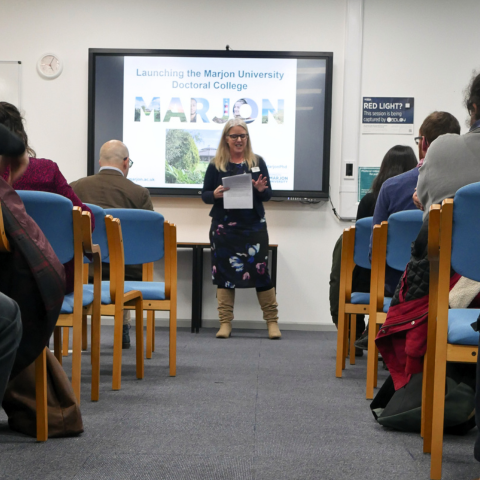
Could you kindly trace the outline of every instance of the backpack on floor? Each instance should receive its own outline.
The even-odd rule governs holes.
[[[420,432],[421,426],[421,409],[423,373],[419,373],[412,376],[408,384],[395,392],[392,376],[388,377],[370,405],[373,414],[376,420],[383,426],[402,431],[413,432]],[[460,365],[448,364],[447,371],[445,405],[445,433],[463,435],[475,426],[475,365]]]

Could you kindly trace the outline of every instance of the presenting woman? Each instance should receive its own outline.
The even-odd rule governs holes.
[[[202,198],[205,203],[213,205],[210,214],[212,222],[209,234],[212,254],[212,280],[217,287],[217,294],[220,328],[216,335],[217,338],[227,338],[231,335],[235,288],[256,288],[257,296],[267,324],[270,339],[278,339],[282,336],[278,326],[278,306],[274,289],[267,268],[269,242],[263,202],[268,201],[272,194],[267,167],[263,159],[253,153],[247,127],[242,119],[235,118],[228,121],[225,125],[216,155],[208,166],[205,176]],[[223,200],[224,192],[229,190],[222,185],[222,178],[248,173],[252,175],[253,209],[225,209]]]

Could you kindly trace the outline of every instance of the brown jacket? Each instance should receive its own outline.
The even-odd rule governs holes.
[[[132,208],[137,209],[154,210],[149,192],[146,188],[136,184],[126,178],[119,172],[115,170],[105,169],[94,175],[82,178],[70,184],[77,196],[85,203],[91,203],[99,206],[103,208]]]

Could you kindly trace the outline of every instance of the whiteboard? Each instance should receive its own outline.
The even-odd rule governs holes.
[[[21,76],[21,61],[0,61],[0,101],[8,102],[14,105],[19,109],[21,108],[20,86]]]

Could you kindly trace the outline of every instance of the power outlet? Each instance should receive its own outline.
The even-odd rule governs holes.
[[[349,180],[353,180],[354,178],[354,163],[352,162],[347,162],[343,165],[345,165],[344,170],[344,179]]]

